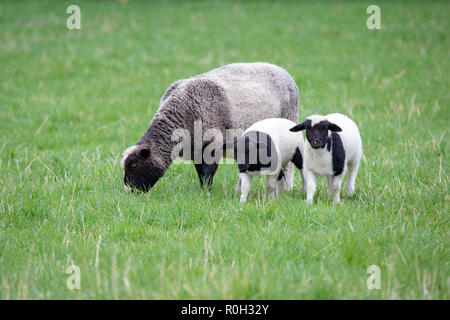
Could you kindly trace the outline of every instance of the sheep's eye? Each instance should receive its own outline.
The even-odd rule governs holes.
[[[133,168],[137,166],[137,163],[133,163],[132,162],[131,167],[133,167]]]

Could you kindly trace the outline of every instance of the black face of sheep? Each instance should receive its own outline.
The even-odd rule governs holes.
[[[155,159],[152,159],[152,155],[149,146],[143,145],[138,147],[128,155],[124,161],[124,182],[126,186],[130,187],[132,191],[138,190],[146,193],[163,175],[165,170],[155,164],[156,163]]]
[[[335,132],[339,132],[343,130],[340,127],[326,120],[321,121],[317,123],[312,126],[311,124],[311,120],[307,119],[302,123],[290,129],[290,131],[294,132],[301,131],[306,129],[306,137],[312,148],[316,149],[323,148],[326,146],[328,139],[328,130]]]

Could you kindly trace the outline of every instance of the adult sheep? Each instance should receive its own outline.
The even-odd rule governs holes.
[[[214,143],[214,150],[221,150],[223,136],[227,142],[233,141],[235,136],[228,137],[226,130],[230,129],[241,130],[235,134],[240,135],[242,131],[258,121],[268,118],[285,118],[298,123],[298,90],[295,82],[286,70],[273,64],[258,62],[256,63],[233,63],[187,79],[183,79],[172,83],[161,98],[159,107],[148,129],[135,145],[124,151],[122,162],[125,187],[144,191],[148,191],[163,175],[174,159],[173,152],[178,143],[172,134],[178,130],[187,131],[193,152],[189,154],[183,151],[183,158],[193,160],[201,184],[211,185],[222,154],[217,152],[212,163],[205,160],[202,152],[199,160],[195,151],[195,144],[201,144],[201,151]],[[199,138],[195,132],[200,124],[202,133],[214,128],[219,136],[212,139]]]

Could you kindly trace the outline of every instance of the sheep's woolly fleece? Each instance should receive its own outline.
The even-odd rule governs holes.
[[[136,144],[148,144],[153,156],[157,157],[160,164],[167,169],[172,161],[171,152],[176,143],[170,139],[172,132],[177,129],[186,129],[193,134],[194,122],[201,121],[203,131],[212,128],[218,129],[226,138],[226,129],[239,129],[243,130],[260,120],[268,118],[285,118],[298,123],[298,90],[295,82],[285,69],[268,63],[256,62],[258,63],[233,63],[194,77],[177,81],[170,85],[162,97],[159,108],[152,121],[148,130]],[[134,149],[127,149],[129,154]]]

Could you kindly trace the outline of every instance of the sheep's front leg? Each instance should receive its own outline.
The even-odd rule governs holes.
[[[266,182],[267,198],[270,200],[275,199],[278,195],[278,180],[277,182],[278,175],[269,175],[271,176],[267,176]]]
[[[340,202],[340,192],[342,181],[344,177],[344,173],[340,174],[342,175],[334,176],[332,177],[331,188],[331,193],[333,197],[333,203],[336,204]]]
[[[216,172],[218,167],[218,163],[208,164],[203,163],[201,164],[195,164],[195,166],[200,182],[201,186],[207,185],[208,187],[212,184],[214,176]]]
[[[311,203],[313,202],[313,198],[315,194],[316,189],[316,185],[317,179],[315,174],[311,171],[306,168],[303,169],[303,170],[305,182],[306,182],[306,191],[307,195],[306,200],[307,203]]]
[[[239,175],[239,179],[241,182],[241,195],[240,200],[241,202],[245,202],[247,198],[250,189],[252,177],[246,173],[240,173]]]

